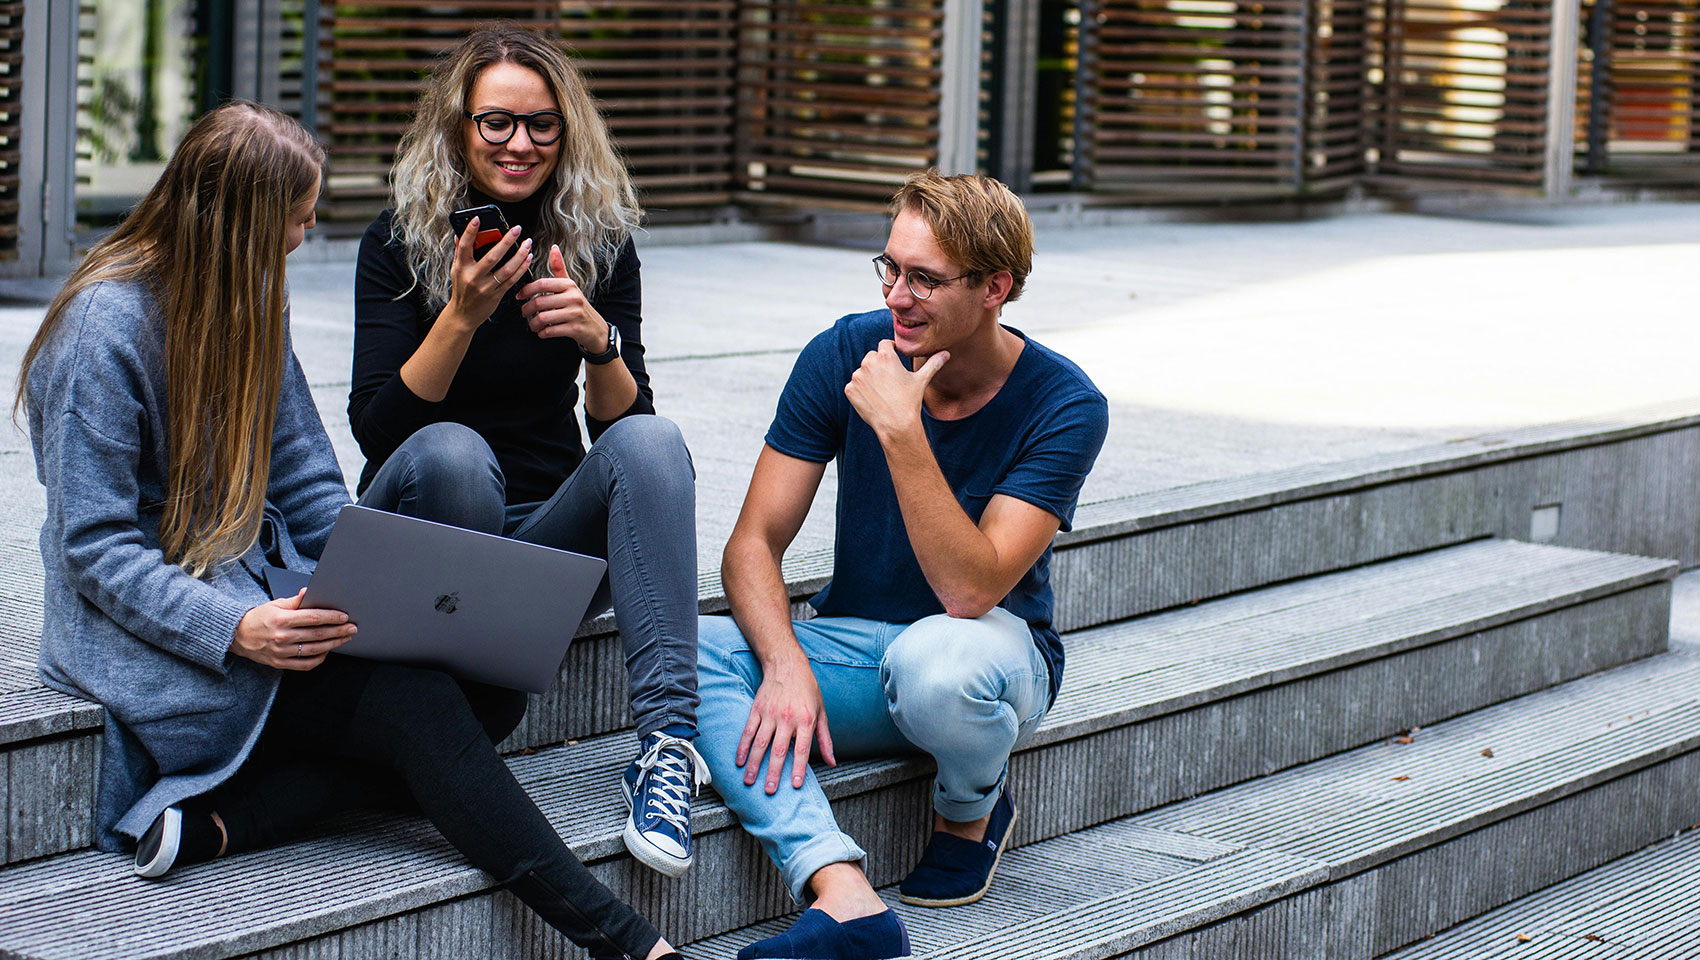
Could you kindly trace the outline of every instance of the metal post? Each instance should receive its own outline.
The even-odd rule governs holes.
[[[205,56],[201,65],[197,115],[206,113],[237,93],[234,76],[236,40],[233,10],[228,2],[196,4],[197,33],[204,41]]]
[[[1098,16],[1098,0],[1080,0],[1080,18],[1075,76],[1075,114],[1073,128],[1073,143],[1071,187],[1076,190],[1090,189],[1094,178],[1089,174],[1088,163],[1089,130],[1096,126],[1096,108],[1092,96],[1098,67],[1096,51]]]
[[[7,270],[30,276],[57,276],[69,271],[74,262],[75,194],[75,165],[78,38],[78,5],[73,3],[30,3],[25,6],[23,17],[25,47],[22,65],[24,76],[21,103],[18,261]]]
[[[1610,107],[1610,65],[1611,52],[1610,31],[1614,0],[1595,0],[1590,19],[1589,47],[1592,53],[1589,89],[1589,115],[1587,131],[1587,154],[1584,170],[1590,174],[1604,173],[1609,147]]]
[[[1034,164],[1034,144],[1037,119],[1037,89],[1040,0],[1003,0],[994,5],[995,16],[991,65],[990,154],[988,162],[989,173],[1017,192],[1024,193],[1031,190]]]
[[[279,0],[241,0],[230,5],[229,49],[225,52],[230,62],[230,91],[233,96],[275,106],[279,105],[279,90],[282,14]]]
[[[1291,186],[1295,194],[1303,193],[1306,187],[1306,155],[1312,111],[1312,75],[1316,62],[1316,47],[1314,34],[1315,0],[1308,0],[1299,7],[1298,35],[1300,39],[1301,61],[1297,95],[1298,113],[1292,157],[1293,167],[1291,179]]]
[[[1548,50],[1547,123],[1543,193],[1549,197],[1569,196],[1573,181],[1575,145],[1575,101],[1578,39],[1580,24],[1580,0],[1551,0],[1552,28]]]
[[[305,0],[303,14],[302,86],[300,104],[300,119],[307,129],[317,135],[318,80],[319,76],[319,47],[320,5],[319,0]]]
[[[943,37],[941,51],[941,89],[938,169],[942,174],[973,173],[977,171],[980,58],[983,9],[982,0],[945,0]]]

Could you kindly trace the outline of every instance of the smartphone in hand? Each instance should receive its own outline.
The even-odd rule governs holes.
[[[500,209],[494,203],[481,206],[452,211],[450,215],[451,226],[456,237],[463,233],[470,221],[475,217],[480,221],[480,228],[475,237],[474,255],[480,258],[509,231],[510,227]]]

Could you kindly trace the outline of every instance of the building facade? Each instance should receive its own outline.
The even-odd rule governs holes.
[[[907,172],[926,167],[993,173],[1024,192],[1067,191],[1090,203],[1230,202],[1373,192],[1477,191],[1563,197],[1588,178],[1657,186],[1700,183],[1700,0],[482,0],[345,3],[328,0],[11,0],[0,5],[0,272],[29,275],[66,270],[83,238],[116,219],[149,186],[183,130],[205,108],[233,95],[265,101],[298,115],[326,142],[331,157],[321,217],[330,231],[358,229],[382,204],[391,155],[431,61],[475,23],[500,16],[536,27],[572,48],[602,105],[655,221],[687,222],[801,209],[877,209]]]

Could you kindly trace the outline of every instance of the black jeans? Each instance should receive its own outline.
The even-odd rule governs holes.
[[[362,806],[415,806],[469,862],[493,875],[550,924],[598,958],[644,958],[660,937],[649,923],[592,876],[565,845],[494,749],[523,718],[525,694],[453,678],[439,671],[332,655],[314,671],[285,673],[272,710],[251,757],[234,778],[200,800],[226,823],[229,853],[271,845],[331,815]]]

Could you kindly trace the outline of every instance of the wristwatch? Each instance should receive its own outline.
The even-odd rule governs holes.
[[[583,358],[586,363],[596,365],[607,364],[620,356],[620,339],[619,328],[611,323],[607,323],[609,332],[606,350],[595,354],[585,353]]]

